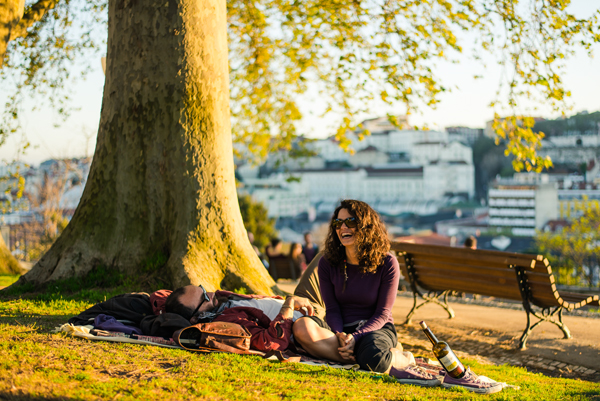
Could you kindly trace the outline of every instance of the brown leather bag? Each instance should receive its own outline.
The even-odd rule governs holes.
[[[190,351],[208,352],[217,351],[244,354],[248,353],[250,349],[251,334],[246,328],[238,324],[229,322],[211,322],[207,323],[201,323],[178,330],[174,333],[173,338],[177,344]]]

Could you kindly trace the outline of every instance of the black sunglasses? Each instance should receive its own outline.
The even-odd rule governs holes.
[[[197,312],[203,304],[203,303],[208,302],[210,302],[210,298],[207,295],[207,293],[204,287],[200,283],[199,287],[203,290],[203,298],[200,303],[193,312],[192,315],[192,317],[196,315]]]
[[[358,224],[358,222],[355,217],[350,217],[346,219],[337,219],[337,218],[332,221],[332,225],[335,230],[340,229],[344,223],[348,228],[356,228]]]

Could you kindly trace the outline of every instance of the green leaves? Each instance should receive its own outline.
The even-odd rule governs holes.
[[[536,238],[536,243],[541,252],[552,254],[560,265],[572,276],[582,281],[574,284],[584,284],[592,287],[594,278],[593,269],[597,268],[600,255],[600,203],[596,200],[589,200],[585,195],[581,201],[574,200],[570,202],[569,209],[565,211],[568,217],[572,218],[570,224],[559,232],[553,233],[537,233]],[[571,284],[568,280],[565,284]]]
[[[70,101],[71,86],[77,77],[72,75],[75,62],[85,61],[83,67],[78,66],[82,73],[74,75],[84,76],[89,69],[89,59],[98,61],[99,57],[93,57],[103,45],[106,37],[107,0],[61,0],[57,2],[52,0],[44,0],[37,2],[26,2],[25,16],[20,25],[20,29],[27,29],[26,34],[10,39],[3,66],[0,70],[0,84],[1,92],[6,95],[3,111],[4,116],[0,120],[0,142],[7,135],[15,134],[21,131],[20,118],[24,100],[33,97],[37,97],[51,106],[64,121],[74,108]]]

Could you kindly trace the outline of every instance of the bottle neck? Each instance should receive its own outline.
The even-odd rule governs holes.
[[[439,342],[435,335],[433,333],[429,328],[426,328],[422,330],[432,343],[434,345],[438,343]]]

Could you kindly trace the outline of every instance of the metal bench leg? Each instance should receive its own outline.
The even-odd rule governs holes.
[[[413,294],[413,306],[408,314],[404,323],[405,325],[410,324],[413,316],[417,309],[431,302],[441,306],[448,314],[450,319],[455,317],[454,312],[447,303],[447,298],[449,290],[444,291],[440,293],[428,293],[433,295],[423,295],[419,290],[417,285],[416,274],[413,265],[413,259],[411,255],[405,252],[404,258],[409,280]],[[417,297],[419,296],[425,301],[417,306]],[[439,297],[443,296],[443,302],[440,302]]]
[[[571,335],[570,331],[566,325],[562,322],[562,313],[564,308],[560,307],[558,314],[559,322],[554,322],[561,330],[562,331],[564,335],[564,339],[570,339]]]
[[[415,314],[416,310],[429,303],[433,303],[438,305],[442,307],[448,314],[448,318],[451,319],[455,317],[455,314],[452,308],[448,305],[447,300],[447,296],[450,291],[445,291],[441,293],[434,295],[423,295],[418,291],[413,293],[413,297],[414,299],[413,306],[406,319],[404,323],[405,325],[411,323],[412,316]],[[418,305],[417,304],[417,298],[418,294],[425,301]],[[438,299],[443,295],[443,303]]]
[[[527,314],[527,326],[521,338],[520,343],[520,349],[525,351],[526,347],[526,342],[530,333],[542,322],[548,322],[553,324],[557,326],[563,333],[565,339],[570,339],[571,337],[570,331],[566,325],[562,321],[562,312],[564,308],[560,306],[553,310],[555,311],[549,312],[551,308],[542,309],[541,313],[533,311],[528,307],[526,310]],[[530,327],[530,314],[532,314],[539,319],[537,322]],[[554,315],[558,314],[558,320],[555,320]]]
[[[526,348],[526,343],[529,336],[533,328],[529,326],[531,326],[530,313],[530,309],[528,304],[527,302],[527,306],[526,306],[524,301],[524,305],[526,312],[527,322],[526,327],[521,337],[519,342],[519,346],[520,350],[525,350]]]
[[[447,298],[450,293],[450,291],[448,290],[444,292],[444,299],[442,307],[445,309],[449,316],[449,319],[451,319],[455,317],[455,314],[452,308],[449,306],[447,302]]]
[[[408,314],[404,323],[404,325],[407,325],[411,323],[412,316],[413,316],[418,308],[417,303],[417,292],[413,291],[413,306]]]
[[[562,321],[562,312],[564,308],[560,306],[550,313],[549,308],[543,309],[541,315],[540,313],[532,312],[533,315],[537,317],[540,320],[532,326],[532,330],[539,324],[543,322],[548,322],[553,324],[557,326],[563,333],[565,339],[571,338],[570,330],[568,328]],[[558,313],[558,321],[554,319],[554,315]]]

